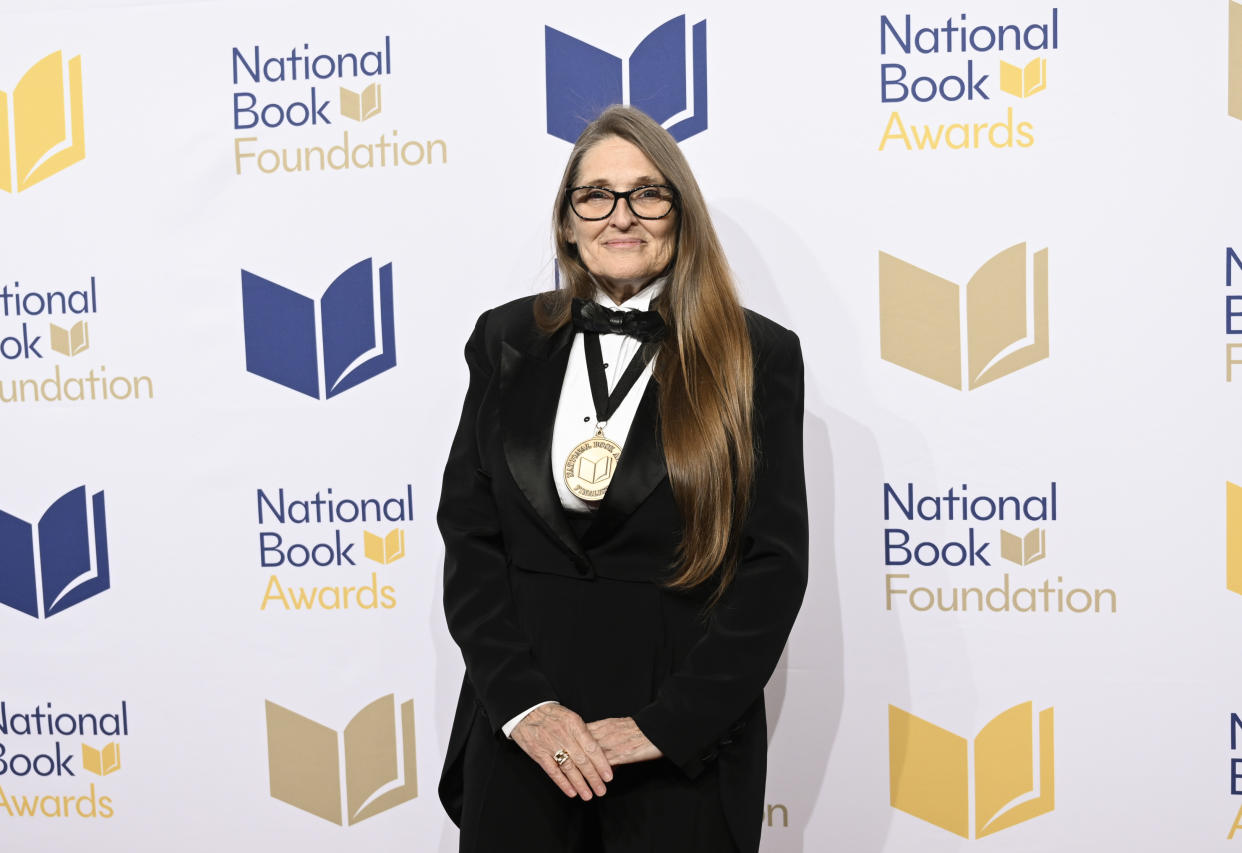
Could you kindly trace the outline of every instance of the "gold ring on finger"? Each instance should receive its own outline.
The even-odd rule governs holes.
[[[570,759],[570,755],[566,750],[562,748],[555,753],[553,757],[558,767],[562,766]]]

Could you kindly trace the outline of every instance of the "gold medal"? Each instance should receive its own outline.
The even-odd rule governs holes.
[[[602,500],[615,471],[622,451],[622,446],[605,437],[602,426],[597,426],[595,436],[575,446],[568,456],[563,469],[564,482],[571,492],[584,501],[595,502]]]

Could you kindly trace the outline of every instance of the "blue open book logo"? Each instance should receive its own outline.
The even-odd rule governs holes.
[[[612,104],[629,104],[643,111],[667,129],[678,142],[707,129],[706,20],[693,24],[688,62],[686,23],[684,14],[670,20],[653,30],[632,53],[627,62],[594,46],[545,25],[547,133],[574,143],[586,125]]]
[[[247,371],[317,399],[331,398],[396,365],[393,307],[392,264],[380,266],[377,286],[370,257],[347,269],[330,284],[318,302],[245,270],[241,270]]]
[[[107,547],[104,492],[96,492],[88,502],[85,485],[70,491],[54,502],[35,525],[0,510],[0,603],[36,618],[50,617],[110,588],[110,576]]]

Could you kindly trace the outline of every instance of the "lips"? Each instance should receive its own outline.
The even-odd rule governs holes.
[[[620,249],[625,249],[641,247],[644,241],[635,239],[626,239],[622,240],[613,240],[605,241],[603,244],[609,248]]]

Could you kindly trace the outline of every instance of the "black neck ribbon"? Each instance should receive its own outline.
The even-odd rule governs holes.
[[[604,423],[612,416],[658,349],[658,342],[645,342],[634,355],[611,393],[607,392],[607,382],[598,332],[583,332],[584,345],[591,391],[596,414],[597,423]]]

